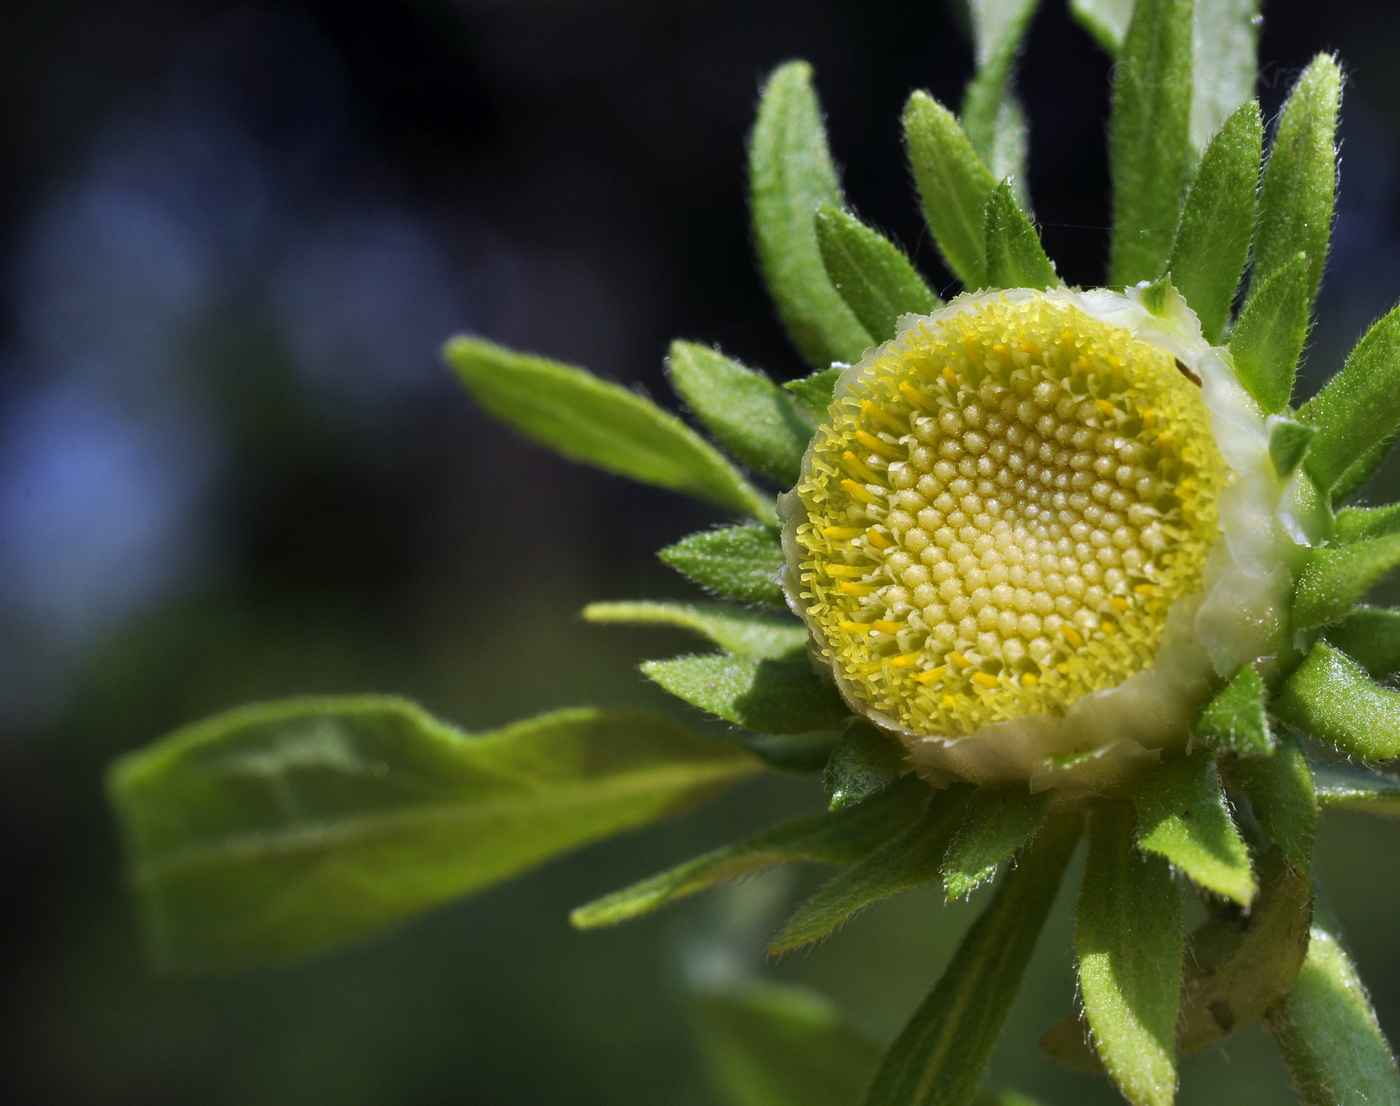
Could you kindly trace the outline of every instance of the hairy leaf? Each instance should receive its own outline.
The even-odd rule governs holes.
[[[1371,588],[1400,563],[1400,533],[1377,538],[1363,539],[1344,545],[1312,548],[1297,577],[1292,614],[1293,628],[1299,632],[1339,622],[1349,614],[1354,606]]]
[[[714,655],[680,657],[668,660],[648,661],[641,665],[642,672],[667,691],[689,703],[757,734],[788,734],[842,727],[851,713],[833,686],[820,678],[805,658],[789,660],[758,659],[747,657]]]
[[[1254,667],[1246,665],[1242,667],[1225,687],[1202,710],[1192,723],[1192,732],[1215,751],[1232,753],[1244,757],[1267,757],[1272,753],[1275,743],[1270,732],[1265,708],[1266,688]]]
[[[718,603],[688,603],[657,601],[624,601],[620,602],[596,602],[585,607],[582,614],[587,621],[605,624],[664,625],[682,628],[698,633],[727,651],[738,655],[763,659],[791,658],[803,655],[808,635],[806,628],[792,616],[775,612],[751,610]]]
[[[968,894],[992,878],[1001,864],[1009,860],[1032,839],[1044,824],[1049,808],[1050,792],[1030,793],[1025,791],[981,789],[973,795],[964,818],[945,855],[941,868],[946,897],[950,901]]]
[[[711,593],[729,599],[785,608],[784,596],[778,582],[783,557],[778,530],[769,527],[749,524],[696,533],[658,552],[662,561]]]
[[[1272,706],[1277,716],[1311,736],[1329,742],[1352,756],[1378,760],[1400,755],[1400,692],[1375,685],[1361,666],[1323,642],[1318,642],[1287,680]]]
[[[826,421],[836,382],[842,371],[842,366],[836,366],[784,384],[783,387],[793,393],[799,404],[813,420],[819,423]]]
[[[976,151],[987,165],[996,167],[1006,151],[1006,129],[1018,127],[1014,117],[1019,114],[1011,93],[1011,73],[1039,0],[993,0],[972,5],[972,15],[977,69],[965,92],[961,113],[961,121]],[[1022,171],[1018,158],[1013,158],[1005,173],[997,172],[998,177]]]
[[[815,222],[818,242],[829,279],[875,342],[883,342],[895,336],[898,318],[905,314],[928,314],[940,303],[900,249],[882,235],[863,224],[852,215],[827,203],[817,207]]]
[[[1254,94],[1258,63],[1259,13],[1261,0],[1197,0],[1193,34],[1193,83],[1191,109],[1191,133],[1193,145],[1203,149],[1226,120]]]
[[[831,810],[836,810],[861,801],[883,790],[909,771],[904,747],[895,738],[863,719],[858,719],[849,726],[840,742],[833,751],[824,771],[824,782]]]
[[[1359,606],[1340,622],[1326,629],[1326,640],[1363,666],[1373,678],[1383,679],[1400,672],[1400,610],[1367,606]]]
[[[1297,470],[1305,458],[1316,432],[1314,426],[1276,415],[1267,422],[1270,431],[1269,446],[1270,459],[1276,475],[1281,479],[1286,479]]]
[[[1230,338],[1229,347],[1240,379],[1266,412],[1280,412],[1286,408],[1291,396],[1297,365],[1308,335],[1314,291],[1311,285],[1310,263],[1306,254],[1300,252],[1275,270],[1250,297]]]
[[[1337,540],[1344,543],[1366,538],[1385,536],[1400,533],[1400,503],[1376,507],[1346,507],[1337,512],[1335,522]]]
[[[984,237],[987,255],[988,282],[992,287],[1011,288],[1016,287],[1047,288],[1060,285],[1059,279],[1041,244],[1038,232],[1018,206],[1009,181],[1003,181],[989,196],[985,212]]]
[[[1232,786],[1244,792],[1260,825],[1281,850],[1288,861],[1310,885],[1310,873],[1318,816],[1318,805],[1311,769],[1295,736],[1286,733],[1274,755],[1266,759],[1238,762],[1228,767]]]

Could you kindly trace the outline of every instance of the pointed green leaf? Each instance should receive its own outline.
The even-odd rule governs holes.
[[[109,781],[152,951],[163,964],[185,968],[243,965],[292,958],[343,944],[600,838],[654,821],[758,770],[760,764],[733,742],[703,738],[659,714],[630,711],[573,710],[557,712],[481,735],[462,734],[401,699],[363,698],[292,700],[243,708],[195,724],[117,762]]]
[[[988,166],[996,166],[1007,154],[1007,127],[1016,127],[1014,116],[1018,113],[1010,94],[1012,69],[1039,0],[993,0],[973,5],[972,11],[977,69],[965,92],[960,119],[974,148]],[[998,177],[1022,172],[1021,159],[1012,152],[1012,162]]]
[[[1274,713],[1289,724],[1318,739],[1332,743],[1346,753],[1368,760],[1381,760],[1400,755],[1400,692],[1373,684],[1362,667],[1324,642],[1317,642],[1303,663],[1292,672],[1273,704]]]
[[[1029,793],[1024,791],[981,789],[972,797],[963,820],[945,855],[940,869],[948,901],[967,895],[994,876],[998,867],[1010,859],[1034,837],[1044,823],[1048,812],[1051,792]]]
[[[583,608],[583,617],[590,622],[606,624],[665,625],[687,629],[701,635],[727,651],[738,655],[763,659],[791,658],[803,655],[808,637],[807,629],[792,616],[774,612],[752,610],[719,603],[687,603],[652,601],[598,602]]]
[[[861,801],[883,790],[909,771],[904,747],[896,738],[862,719],[858,719],[849,726],[825,767],[824,778],[830,809],[837,810]]]
[[[960,820],[971,788],[956,784],[945,791],[935,794],[923,817],[908,830],[833,879],[802,903],[767,948],[770,955],[782,954],[824,938],[863,908],[893,895],[937,880],[939,865]]]
[[[1321,805],[1341,807],[1376,814],[1400,816],[1400,777],[1390,773],[1351,764],[1313,763],[1312,768],[1317,799]]]
[[[1197,0],[1193,36],[1193,85],[1191,109],[1191,132],[1193,144],[1202,150],[1228,117],[1253,96],[1258,68],[1259,10],[1261,0]]]
[[[775,660],[722,656],[688,656],[642,663],[641,671],[668,692],[725,720],[757,733],[788,734],[843,727],[851,712],[833,686],[820,678],[806,659]]]
[[[970,1103],[1008,1015],[1043,924],[1054,903],[1063,872],[1079,836],[1079,819],[1065,818],[1050,821],[1040,835],[1026,858],[1004,876],[988,907],[967,932],[940,979],[885,1054],[863,1106],[965,1106]]]
[[[1076,945],[1080,991],[1095,1050],[1116,1085],[1134,1106],[1170,1106],[1176,1089],[1175,1036],[1181,993],[1183,936],[1179,894],[1168,862],[1136,849],[1133,839],[1133,812],[1125,803],[1097,809],[1090,818],[1087,860],[1076,913]]]
[[[795,484],[813,428],[800,412],[794,399],[766,376],[748,368],[711,348],[678,340],[672,344],[668,361],[669,378],[677,393],[722,446],[741,462],[785,485]]]
[[[1244,757],[1268,757],[1273,751],[1275,743],[1270,732],[1265,708],[1266,690],[1256,670],[1246,664],[1231,680],[1203,709],[1192,723],[1192,732],[1210,748],[1218,752],[1229,752]]]
[[[642,482],[685,493],[767,522],[774,520],[772,499],[757,490],[720,454],[680,420],[643,397],[576,368],[538,357],[518,353],[478,339],[461,337],[450,340],[444,354],[457,376],[487,411],[535,441],[572,459]]]
[[[1348,357],[1343,367],[1299,413],[1300,419],[1310,419],[1319,427],[1306,463],[1309,472],[1323,490],[1331,490],[1337,502],[1361,485],[1383,458],[1400,427],[1400,306],[1374,324]]]
[[[876,343],[895,337],[898,319],[905,314],[928,314],[940,303],[900,249],[879,233],[863,224],[852,215],[830,204],[822,204],[816,209],[815,224],[818,242],[828,277],[847,305]]]
[[[1371,588],[1400,563],[1400,533],[1382,537],[1363,539],[1344,545],[1312,548],[1297,578],[1291,621],[1295,631],[1301,632],[1338,622],[1349,614],[1354,606]]]
[[[1110,56],[1117,57],[1122,47],[1133,12],[1135,0],[1070,0],[1071,11],[1080,24],[1093,36]]]
[[[1281,850],[1288,861],[1308,882],[1318,818],[1318,805],[1312,774],[1299,742],[1292,734],[1285,734],[1273,756],[1262,760],[1241,761],[1229,766],[1229,776],[1232,786],[1244,792],[1260,825]]]
[[[1309,268],[1306,287],[1309,310],[1320,284],[1330,236],[1336,179],[1335,133],[1342,79],[1340,68],[1332,58],[1320,55],[1311,62],[1290,94],[1279,121],[1265,171],[1260,200],[1260,218],[1255,242],[1250,296],[1300,252],[1307,255]]]
[[[1376,507],[1346,507],[1337,512],[1335,522],[1337,540],[1344,543],[1366,538],[1385,536],[1400,533],[1400,503]]]
[[[793,393],[799,404],[816,423],[826,422],[836,382],[843,369],[839,366],[819,371],[803,378],[785,383],[783,387]]]
[[[658,556],[662,561],[711,593],[729,599],[778,607],[787,605],[777,579],[784,562],[778,530],[769,527],[749,524],[696,533],[658,552]]]
[[[921,781],[911,778],[871,799],[836,812],[800,818],[765,830],[743,842],[719,848],[575,909],[569,918],[574,926],[586,929],[612,925],[647,914],[667,904],[738,877],[786,863],[807,862],[840,865],[853,864],[909,827],[929,798],[929,787]]]
[[[1200,320],[1203,335],[1213,344],[1220,342],[1246,264],[1253,235],[1262,152],[1262,120],[1258,103],[1250,100],[1235,111],[1205,149],[1198,174],[1183,207],[1166,267],[1174,282]]]
[[[1028,153],[1028,126],[1023,107],[1013,94],[1008,93],[998,111],[989,149],[985,156],[985,163],[996,180],[1011,178],[1016,200],[1023,210],[1031,210],[1030,199],[1025,187]]]
[[[1123,286],[1154,278],[1161,272],[1171,246],[1185,188],[1194,167],[1195,153],[1189,134],[1192,69],[1192,0],[1138,0],[1115,71],[1110,122],[1109,149],[1113,188],[1114,223],[1111,246],[1110,285]]]
[[[1016,287],[1047,288],[1060,285],[1059,279],[1041,244],[1038,232],[1018,206],[1009,181],[1003,181],[989,196],[985,213],[984,234],[987,256],[988,284],[993,287],[1010,288]]]
[[[1327,628],[1326,635],[1328,642],[1362,665],[1374,679],[1384,679],[1400,672],[1400,610],[1367,606],[1358,606],[1344,620]]]
[[[953,114],[926,93],[918,90],[909,99],[902,117],[909,161],[917,185],[925,219],[949,268],[971,291],[987,286],[986,258],[983,237],[986,202],[997,184]]]
[[[1315,427],[1279,416],[1273,416],[1266,422],[1270,432],[1269,447],[1270,460],[1276,475],[1281,479],[1286,479],[1298,469],[1306,456],[1316,432]]]
[[[880,1054],[878,1044],[843,1020],[833,1005],[817,993],[787,984],[747,981],[720,989],[707,989],[696,994],[692,1004],[702,1050],[717,1086],[733,1106],[852,1106],[866,1086]]]
[[[1400,1081],[1393,1056],[1370,1003],[1365,988],[1328,919],[1318,919],[1313,923],[1307,958],[1292,989],[1267,1012],[1266,1023],[1295,1086],[1307,1106],[1344,1106],[1400,1103]]]
[[[1400,428],[1396,428],[1359,452],[1354,460],[1347,464],[1328,494],[1329,503],[1342,503],[1366,484],[1389,455],[1400,435]]]
[[[1227,808],[1215,764],[1209,755],[1199,754],[1162,765],[1140,786],[1133,799],[1137,810],[1138,843],[1141,848],[1166,858],[1201,887],[1248,907],[1257,889],[1251,869],[1248,852]]]
[[[1266,412],[1280,412],[1286,408],[1291,396],[1297,365],[1308,334],[1314,290],[1311,285],[1310,263],[1306,254],[1298,253],[1269,276],[1250,297],[1230,337],[1229,348],[1240,379]]]
[[[761,97],[749,152],[751,214],[757,250],[766,281],[783,323],[799,350],[814,368],[825,368],[834,361],[854,363],[873,342],[829,280],[817,244],[812,215],[819,203],[841,205],[841,193],[812,81],[811,65],[793,61],[773,71]]]

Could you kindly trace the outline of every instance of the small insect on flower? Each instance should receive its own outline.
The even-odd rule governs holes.
[[[930,315],[904,317],[899,334],[841,374],[828,415],[805,456],[800,484],[781,501],[788,601],[812,631],[812,650],[853,708],[903,738],[919,771],[936,784],[959,778],[993,786],[1028,780],[1033,788],[1112,789],[1187,740],[1187,724],[1220,681],[1250,662],[1264,670],[1288,645],[1289,567],[1307,537],[1297,476],[1281,481],[1270,464],[1265,417],[1237,380],[1227,353],[1204,342],[1194,315],[1172,290],[1145,287],[1122,292],[1018,289],[961,297]]]

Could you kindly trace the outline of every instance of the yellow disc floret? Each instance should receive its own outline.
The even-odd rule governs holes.
[[[912,736],[962,737],[990,724],[1031,714],[1059,715],[1085,694],[1116,686],[1154,662],[1172,603],[1201,591],[1208,558],[1220,532],[1217,500],[1232,476],[1215,443],[1199,379],[1173,354],[1079,308],[1070,297],[1024,294],[972,297],[964,309],[914,321],[846,378],[808,453],[788,534],[788,592],[814,632],[814,643],[854,706]]]

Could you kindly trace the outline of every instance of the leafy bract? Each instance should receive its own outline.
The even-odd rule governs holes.
[[[681,421],[643,397],[576,368],[540,357],[518,353],[476,338],[458,337],[449,342],[444,352],[455,373],[486,410],[530,438],[570,458],[645,483],[692,495],[764,521],[774,520],[772,500],[757,490],[717,451]]]
[[[1381,537],[1364,539],[1343,545],[1318,547],[1310,550],[1306,561],[1297,574],[1291,622],[1296,631],[1306,631],[1338,622],[1347,616],[1359,600],[1388,573],[1400,564],[1400,533]]]
[[[836,810],[861,801],[881,791],[908,772],[905,749],[894,737],[863,719],[853,721],[834,750],[824,770],[824,782],[831,810]]]
[[[778,660],[736,656],[706,655],[644,662],[641,667],[644,674],[670,693],[729,722],[759,734],[793,734],[843,727],[851,712],[833,686],[820,678],[806,659]]]
[[[451,728],[401,699],[366,697],[292,700],[243,708],[192,725],[116,763],[109,788],[122,825],[134,883],[153,953],[165,965],[198,968],[276,961],[333,947],[500,880],[585,843],[656,820],[760,769],[760,763],[731,741],[704,738],[659,714],[633,711],[574,710],[557,712],[474,737]]]
[[[1382,679],[1400,672],[1400,610],[1362,605],[1356,608],[1341,621],[1327,628],[1326,640],[1363,666],[1373,678]]]
[[[1106,52],[1115,57],[1119,54],[1132,17],[1135,0],[1070,0],[1070,8],[1074,16],[1094,37]]]
[[[1229,347],[1239,378],[1265,411],[1278,412],[1285,409],[1290,399],[1296,370],[1309,330],[1313,294],[1309,258],[1300,252],[1276,269],[1257,289],[1247,303],[1230,338]]]
[[[783,387],[791,392],[796,398],[799,404],[813,420],[819,423],[826,420],[829,407],[832,401],[835,384],[842,370],[840,366],[821,370],[806,377],[785,383]]]
[[[1023,150],[1018,152],[1017,131],[1024,132],[1024,120],[1011,92],[1011,74],[1016,58],[1039,0],[992,0],[971,5],[977,69],[965,92],[960,119],[975,150],[999,178],[1022,171]]]
[[[1269,422],[1269,456],[1276,475],[1281,479],[1287,479],[1299,468],[1306,456],[1316,432],[1315,426],[1275,415]]]
[[[950,901],[968,894],[993,877],[1001,864],[1009,860],[1034,837],[1044,823],[1049,809],[1050,791],[1032,794],[1022,790],[981,789],[973,795],[963,819],[944,857],[941,872],[946,896]]]
[[[590,622],[638,625],[664,625],[687,629],[701,635],[727,651],[738,655],[763,659],[792,658],[803,654],[807,638],[806,628],[793,617],[773,611],[752,610],[719,603],[688,603],[657,601],[594,602],[583,609],[583,617]]]
[[[1357,765],[1346,764],[1316,763],[1312,767],[1317,800],[1321,805],[1342,807],[1377,814],[1400,816],[1400,776]]]
[[[1311,769],[1296,737],[1286,733],[1273,756],[1253,761],[1241,761],[1229,766],[1228,776],[1233,787],[1244,792],[1260,825],[1281,850],[1284,856],[1310,886],[1310,872],[1318,815],[1318,804]]]
[[[724,598],[785,608],[784,596],[778,582],[783,556],[778,531],[771,527],[747,524],[696,533],[658,552],[658,556],[665,563],[710,592]]]
[[[1384,536],[1400,532],[1400,503],[1376,507],[1347,507],[1338,511],[1335,518],[1336,538],[1342,542],[1351,542],[1363,538]]]
[[[1009,288],[1017,287],[1046,288],[1057,286],[1060,282],[1053,265],[1044,251],[1038,232],[1018,206],[1009,181],[1003,181],[989,196],[985,212],[984,237],[987,260],[988,284],[994,287]]]
[[[1273,704],[1273,711],[1283,720],[1318,739],[1329,742],[1351,755],[1367,759],[1385,759],[1400,755],[1400,692],[1375,685],[1360,665],[1323,642],[1318,642],[1287,680]]]
[[[1257,74],[1260,0],[1197,0],[1193,33],[1193,82],[1191,106],[1191,137],[1196,148],[1204,148],[1226,119],[1253,95]]]
[[[1214,750],[1246,757],[1266,757],[1273,751],[1274,742],[1269,729],[1265,706],[1266,691],[1262,680],[1254,668],[1246,664],[1202,710],[1192,723],[1192,732]]]
[[[814,368],[825,368],[834,361],[854,362],[873,342],[828,278],[817,243],[812,214],[819,203],[841,205],[840,190],[812,82],[812,69],[806,62],[791,62],[776,69],[769,77],[759,105],[749,153],[751,214],[757,250],[767,284],[784,324],[797,347]]]
[[[730,454],[751,468],[789,486],[796,482],[803,454],[812,434],[812,425],[802,416],[793,397],[764,375],[746,367],[708,347],[678,340],[672,344],[668,361],[669,377],[676,391],[715,438]]]
[[[830,280],[850,309],[875,342],[883,342],[895,336],[899,316],[906,314],[928,314],[940,303],[900,249],[882,235],[862,223],[852,215],[829,204],[818,205],[815,217],[816,232],[823,262]]]

